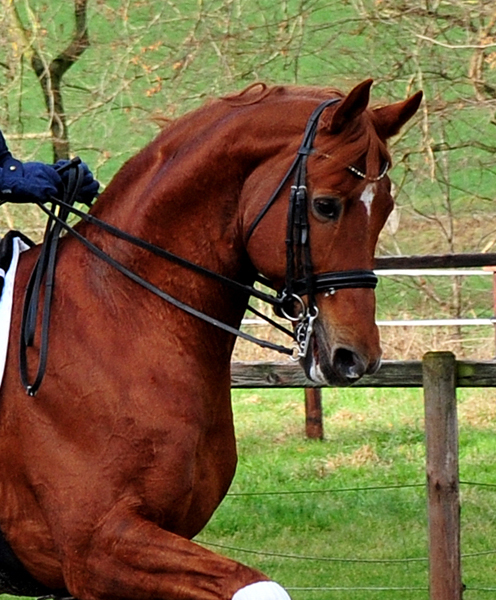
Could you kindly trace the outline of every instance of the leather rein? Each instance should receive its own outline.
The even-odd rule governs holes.
[[[70,170],[69,183],[62,199],[52,198],[51,209],[41,202],[35,203],[49,216],[39,257],[34,267],[26,290],[21,328],[20,359],[21,382],[30,396],[34,396],[40,387],[46,369],[48,350],[48,339],[58,243],[61,233],[65,230],[87,247],[94,254],[121,273],[157,296],[187,313],[234,335],[263,347],[288,355],[296,361],[306,356],[318,311],[315,298],[317,293],[333,294],[340,289],[353,288],[376,288],[377,278],[372,270],[352,270],[314,274],[311,259],[306,178],[308,157],[312,152],[319,119],[323,111],[341,99],[335,98],[323,102],[314,110],[307,123],[303,138],[294,160],[278,186],[249,228],[246,243],[258,225],[278,198],[283,188],[293,175],[287,218],[286,256],[287,260],[285,287],[274,296],[250,285],[246,285],[182,258],[164,249],[123,231],[93,216],[74,207],[83,178],[83,173],[78,157],[62,168]],[[295,340],[295,346],[290,348],[257,338],[204,313],[168,294],[126,267],[76,231],[66,220],[72,214],[118,238],[201,275],[206,276],[248,296],[252,296],[269,304],[293,324],[294,333],[251,306],[249,310]],[[41,320],[41,334],[37,371],[33,381],[28,374],[27,348],[33,346],[43,281],[45,290]],[[266,278],[258,275],[257,282],[277,292]],[[350,168],[357,177],[365,178],[365,174]],[[306,302],[301,298],[306,295]]]

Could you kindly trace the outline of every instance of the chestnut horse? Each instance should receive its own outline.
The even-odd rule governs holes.
[[[240,93],[213,101],[167,126],[157,138],[124,165],[91,210],[96,222],[80,221],[75,236],[63,235],[58,249],[46,373],[37,395],[27,394],[18,377],[23,296],[40,247],[22,253],[16,278],[9,352],[0,397],[0,528],[17,558],[41,588],[85,600],[108,599],[151,600],[231,600],[288,598],[287,593],[262,573],[207,550],[189,540],[203,528],[229,488],[237,463],[230,395],[230,359],[235,339],[232,330],[239,326],[248,302],[243,286],[253,284],[257,274],[287,296],[278,308],[299,327],[299,356],[309,378],[321,384],[352,381],[379,368],[381,352],[374,318],[373,263],[377,238],[393,206],[387,169],[391,161],[385,144],[418,109],[421,92],[404,101],[373,109],[368,108],[371,81],[364,82],[345,95],[334,89],[254,85]],[[101,222],[175,254],[189,264],[166,259],[99,226]],[[124,275],[132,273],[211,319],[206,321],[166,301]],[[39,330],[27,352],[28,377],[34,378],[40,344]],[[84,238],[125,268],[124,274],[80,242]],[[306,194],[306,205],[293,195],[288,209],[292,176],[300,169],[297,191]],[[209,274],[188,268],[188,264],[201,265]],[[300,144],[306,128],[311,131],[306,144]],[[339,285],[348,275],[353,283]]]

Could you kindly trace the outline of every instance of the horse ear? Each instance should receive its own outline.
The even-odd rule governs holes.
[[[367,107],[370,95],[370,91],[373,81],[371,78],[354,87],[351,91],[339,104],[336,110],[333,114],[329,122],[325,124],[331,134],[338,134],[352,121],[362,114]]]
[[[404,101],[393,104],[373,110],[375,124],[378,135],[385,140],[397,134],[405,123],[415,114],[419,107],[423,94],[421,90]]]

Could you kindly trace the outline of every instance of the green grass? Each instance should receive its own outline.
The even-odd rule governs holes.
[[[427,522],[422,391],[413,389],[328,389],[323,391],[325,440],[307,440],[304,435],[303,390],[235,390],[233,401],[239,453],[239,466],[229,494],[197,541],[213,550],[260,569],[290,589],[293,600],[369,600],[376,597],[415,600],[428,598]],[[496,406],[490,390],[460,390],[458,405],[460,432],[460,479],[462,506],[462,570],[469,600],[485,600],[492,595],[480,588],[496,588],[494,561],[496,548],[496,488],[479,486],[473,483],[496,484]],[[334,588],[314,590],[299,588]]]
[[[299,390],[235,391],[234,406],[240,458],[238,470],[230,493],[197,540],[214,544],[211,548],[260,569],[292,590],[295,600],[311,598],[367,600],[372,597],[427,598],[427,521],[424,466],[423,402],[420,390],[324,390],[325,441],[306,440],[304,436],[303,392]],[[494,411],[487,401],[487,394],[473,391],[460,393],[460,472],[462,481],[496,483],[494,423]],[[496,489],[462,485],[462,552],[466,554],[496,550]],[[496,586],[496,577],[493,571],[494,555],[467,558],[463,560],[464,582],[470,587]],[[422,588],[414,590],[391,591],[351,590],[313,591],[296,588]],[[484,598],[484,593],[473,589],[467,598]]]

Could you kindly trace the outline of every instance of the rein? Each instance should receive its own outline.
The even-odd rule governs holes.
[[[54,212],[56,208],[56,201],[52,205],[52,211],[48,211],[49,217],[45,231],[40,253],[32,272],[25,293],[21,325],[21,333],[19,357],[20,363],[20,374],[22,383],[29,395],[34,396],[40,385],[45,374],[48,350],[48,335],[55,275],[56,257],[59,239],[65,222],[70,214],[70,209],[76,200],[78,192],[82,184],[84,174],[80,164],[80,158],[73,161],[56,170],[60,171],[69,170],[69,178],[67,187],[65,191],[66,207],[61,207],[58,215]],[[29,381],[27,361],[27,348],[33,345],[35,333],[43,279],[45,280],[41,332],[41,338],[37,372],[33,382]],[[46,210],[41,203],[36,204]]]
[[[377,278],[372,270],[354,270],[313,274],[310,246],[310,225],[308,219],[308,197],[306,184],[307,160],[312,151],[319,118],[326,108],[340,101],[339,97],[322,102],[310,116],[297,155],[283,178],[248,230],[246,244],[293,174],[294,179],[290,195],[287,222],[286,251],[287,263],[284,289],[275,296],[236,281],[189,261],[144,240],[136,237],[74,207],[82,181],[83,174],[79,158],[62,167],[71,169],[69,183],[62,199],[52,198],[51,209],[41,202],[35,203],[49,216],[39,257],[34,267],[26,290],[21,327],[20,362],[21,382],[30,396],[34,396],[39,389],[46,369],[48,348],[48,337],[58,243],[62,231],[67,231],[101,259],[127,277],[167,302],[189,314],[234,335],[263,347],[288,355],[297,360],[306,357],[318,312],[315,297],[317,293],[334,294],[337,290],[349,288],[376,288]],[[294,325],[294,333],[249,305],[249,310],[295,340],[297,346],[290,348],[257,338],[208,315],[179,300],[144,279],[113,258],[75,230],[66,222],[71,213],[119,238],[169,261],[217,281],[237,291],[270,304]],[[43,279],[45,291],[41,321],[41,337],[37,371],[33,382],[29,381],[27,363],[27,348],[33,345]],[[276,291],[266,278],[259,276],[256,281]],[[298,312],[293,314],[295,306]]]

